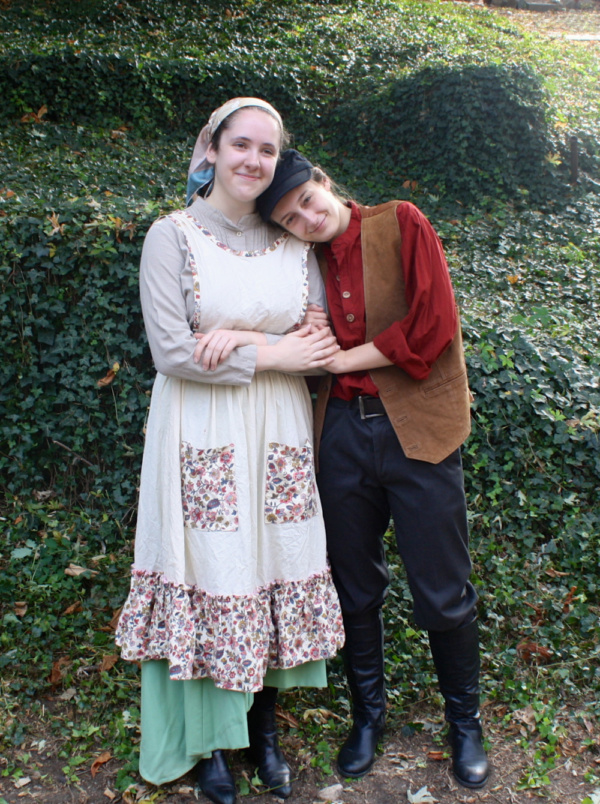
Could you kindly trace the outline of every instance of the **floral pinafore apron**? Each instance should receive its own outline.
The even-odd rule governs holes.
[[[326,559],[325,534],[314,476],[311,405],[304,378],[277,372],[258,372],[249,385],[221,385],[157,375],[153,391],[143,461],[135,555],[130,593],[116,633],[125,660],[168,659],[171,679],[212,678],[217,687],[249,692],[259,690],[267,668],[289,668],[335,655],[343,641],[340,608]],[[193,272],[196,302],[194,329],[204,332],[218,328],[255,330],[282,335],[302,322],[306,309],[308,286],[306,260],[308,246],[284,234],[263,252],[237,252],[220,243],[188,213],[180,212],[169,216],[184,232]]]

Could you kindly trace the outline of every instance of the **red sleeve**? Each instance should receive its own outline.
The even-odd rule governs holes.
[[[457,325],[456,306],[448,269],[441,242],[435,231],[427,219],[413,204],[406,202],[398,205],[397,214],[401,235],[401,262],[405,281],[406,297],[409,309],[406,316],[393,324],[373,339],[373,343],[380,352],[416,380],[427,378],[432,365],[453,340]]]

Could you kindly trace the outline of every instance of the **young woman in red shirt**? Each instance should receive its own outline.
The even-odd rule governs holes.
[[[479,707],[479,648],[475,590],[471,584],[466,505],[460,446],[470,432],[470,399],[458,316],[448,269],[440,240],[425,216],[410,202],[395,201],[367,208],[337,196],[328,177],[296,151],[288,149],[279,162],[271,186],[258,198],[257,207],[265,221],[275,222],[300,239],[318,244],[330,318],[340,346],[320,387],[315,414],[315,450],[319,450],[318,484],[326,525],[328,553],[343,612],[346,640],[344,658],[353,704],[353,726],[337,757],[342,776],[359,778],[371,768],[384,726],[386,708],[382,608],[389,584],[383,539],[392,516],[397,546],[407,571],[417,626],[427,631],[450,731],[454,776],[463,787],[480,788],[486,783],[489,771],[483,746]],[[324,310],[313,307],[308,318],[317,328],[328,320]]]

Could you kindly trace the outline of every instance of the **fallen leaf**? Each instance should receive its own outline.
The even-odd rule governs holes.
[[[62,657],[53,663],[51,673],[48,680],[52,686],[57,686],[62,683],[65,669],[70,665],[70,660],[66,657]]]
[[[546,574],[551,577],[564,577],[570,574],[568,572],[564,572],[558,571],[552,568],[550,568],[545,570],[545,574]]]
[[[42,117],[46,114],[48,110],[46,105],[44,105],[38,110],[37,114],[33,112],[22,115],[21,122],[42,122]]]
[[[288,711],[277,706],[276,717],[281,721],[288,724],[291,728],[299,728],[300,725],[297,719]]]
[[[572,586],[569,592],[566,596],[563,603],[563,613],[568,613],[574,596],[578,586]]]
[[[117,794],[115,793],[107,787],[104,791],[103,795],[108,798],[112,801],[113,800],[117,797]]]
[[[101,766],[109,761],[112,757],[110,751],[105,751],[97,757],[93,762],[91,766],[91,774],[94,778]]]
[[[97,387],[101,388],[110,385],[113,381],[117,373],[112,369],[110,369],[105,376],[101,379],[97,381]]]
[[[523,603],[534,611],[536,615],[535,617],[531,617],[532,622],[534,625],[538,625],[542,623],[544,619],[543,611],[541,607],[533,604],[527,601],[523,601]]]
[[[21,777],[21,778],[17,780],[13,783],[16,788],[21,788],[25,786],[31,782],[31,778],[29,777]]]
[[[51,216],[47,216],[47,220],[49,220],[52,225],[51,235],[58,233],[63,234],[64,228],[64,224],[60,224],[57,214],[54,211]]]
[[[100,667],[100,671],[109,671],[117,662],[120,656],[116,655],[107,655],[103,657]]]
[[[74,688],[70,688],[65,691],[59,696],[58,695],[59,700],[69,701],[70,700],[76,695],[76,689]]]
[[[445,755],[444,751],[438,750],[431,750],[427,752],[427,758],[436,761],[440,761],[445,759]]]
[[[525,640],[517,645],[517,652],[524,662],[531,663],[536,660],[541,663],[546,663],[551,659],[552,653],[549,649],[534,642]]]
[[[122,606],[114,612],[109,624],[105,626],[101,626],[98,630],[105,632],[112,632],[116,631],[122,610]]]
[[[324,708],[316,708],[312,709],[307,709],[303,714],[303,720],[307,721],[307,720],[311,719],[317,722],[324,724],[328,722],[330,718],[339,717],[330,711]]]
[[[16,601],[14,604],[14,612],[17,617],[21,617],[25,615],[27,611],[27,603],[24,601]]]
[[[530,731],[534,731],[536,726],[535,714],[532,706],[529,705],[513,712],[513,719],[517,720],[526,725]]]
[[[77,613],[83,610],[81,602],[77,601],[66,608],[62,613],[64,615],[68,615],[72,614]]]
[[[37,501],[43,501],[55,495],[55,492],[52,490],[34,490],[33,495]],[[49,249],[52,250],[52,247]],[[55,251],[55,246],[54,249]]]
[[[332,802],[337,800],[343,791],[343,785],[338,783],[324,788],[318,792],[318,799],[328,802]]]
[[[507,278],[510,284],[514,284],[518,283],[520,279],[519,275],[508,275]]]
[[[82,574],[86,572],[93,576],[98,574],[98,572],[94,570],[90,570],[84,567],[71,563],[64,571],[65,574],[72,577],[77,577]]]
[[[426,786],[423,786],[419,791],[413,795],[410,788],[407,793],[407,797],[410,804],[435,804],[438,800],[433,797],[428,790]]]

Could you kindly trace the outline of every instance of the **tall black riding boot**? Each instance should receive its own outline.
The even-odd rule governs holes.
[[[235,804],[236,798],[236,790],[234,780],[229,769],[224,753],[220,750],[215,750],[210,758],[201,760],[197,763],[197,779],[199,787],[207,798],[215,804]]]
[[[259,692],[254,694],[254,702],[248,714],[248,725],[250,745],[248,751],[249,758],[257,765],[259,778],[280,798],[286,798],[293,792],[290,779],[291,771],[280,749],[277,734],[275,710],[278,690],[272,687],[265,687]]]
[[[454,630],[443,632],[429,631],[429,638],[431,650],[438,677],[439,686],[446,703],[445,717],[450,727],[449,733],[453,759],[453,772],[457,781],[465,787],[475,789],[483,787],[488,779],[489,771],[488,762],[482,743],[482,730],[479,712],[479,650],[478,627],[476,619],[468,625]]]
[[[384,668],[383,623],[381,609],[375,609],[367,613],[354,617],[344,616],[346,639],[343,655],[347,676],[352,698],[353,724],[351,731],[338,754],[337,763],[339,771],[343,777],[360,778],[373,766],[377,744],[382,736],[385,722],[386,702]]]

